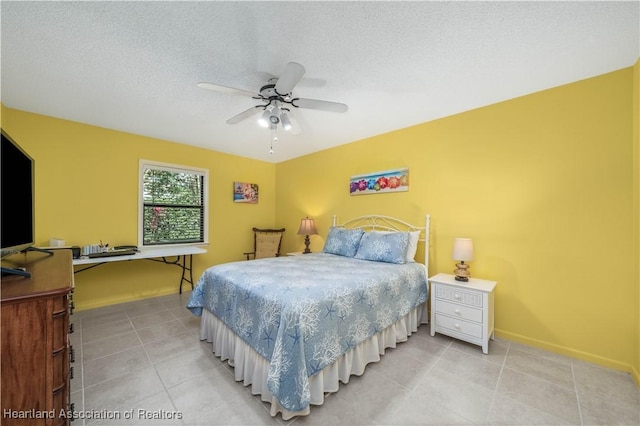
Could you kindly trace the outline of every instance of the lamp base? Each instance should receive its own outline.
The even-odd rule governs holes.
[[[310,238],[307,234],[305,237],[305,249],[303,252],[303,254],[307,254],[311,253],[309,246],[310,246]]]
[[[456,269],[453,271],[455,275],[455,280],[457,281],[464,282],[468,282],[469,280],[470,275],[469,270],[469,265],[465,264],[464,261],[460,261],[462,262],[456,264]]]

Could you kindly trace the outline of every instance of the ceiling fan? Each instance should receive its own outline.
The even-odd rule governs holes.
[[[320,100],[294,97],[292,91],[301,79],[305,72],[305,67],[295,62],[288,62],[279,78],[273,78],[260,88],[258,93],[211,83],[201,82],[196,85],[202,88],[227,93],[237,94],[253,98],[262,102],[226,120],[227,124],[236,124],[248,118],[261,113],[258,122],[262,127],[269,128],[275,131],[279,123],[284,130],[300,133],[296,124],[293,131],[295,120],[292,113],[293,108],[313,109],[340,113],[348,110],[347,104]],[[278,140],[276,135],[273,140]]]

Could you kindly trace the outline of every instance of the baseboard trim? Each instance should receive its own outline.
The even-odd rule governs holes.
[[[98,308],[124,303],[142,300],[152,298],[173,294],[177,294],[177,289],[172,288],[140,294],[129,295],[121,297],[106,299],[100,299],[99,301],[91,303],[83,303],[79,304],[76,302],[75,312],[81,312],[87,310]]]
[[[495,329],[496,336],[502,338],[546,350],[603,366],[609,368],[629,373],[635,381],[636,385],[640,388],[640,376],[637,370],[634,369],[632,365],[628,364],[608,358],[550,343],[536,339],[509,332],[503,330]]]
[[[630,373],[633,378],[635,382],[637,387],[640,388],[640,373],[637,369],[632,367],[631,371]]]

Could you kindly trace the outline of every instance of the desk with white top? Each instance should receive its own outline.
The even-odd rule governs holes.
[[[73,259],[73,266],[90,265],[83,268],[75,270],[74,273],[78,273],[107,263],[143,259],[160,262],[167,264],[176,265],[182,268],[182,273],[179,290],[182,294],[182,286],[185,281],[191,284],[192,291],[194,287],[192,271],[192,255],[197,254],[203,254],[208,251],[204,248],[193,246],[183,246],[179,247],[171,247],[149,248],[140,249],[137,253],[130,255],[123,255],[107,257],[94,257],[96,258],[81,257],[78,259]],[[167,259],[175,257],[175,260]]]

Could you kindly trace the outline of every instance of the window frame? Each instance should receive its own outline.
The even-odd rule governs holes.
[[[138,203],[138,248],[178,247],[200,246],[209,244],[209,229],[208,225],[209,207],[209,170],[202,168],[140,159],[139,162]],[[144,244],[144,171],[147,169],[159,170],[177,173],[186,173],[202,176],[203,186],[202,193],[203,201],[203,242],[197,242],[178,243],[160,244]]]

